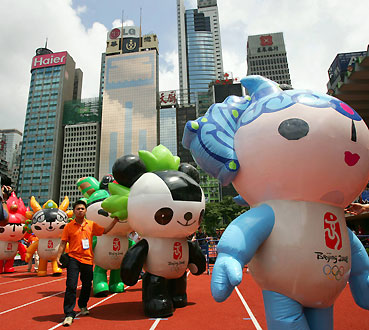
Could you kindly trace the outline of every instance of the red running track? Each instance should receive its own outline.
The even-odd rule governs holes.
[[[135,287],[128,287],[125,293],[113,294],[105,298],[99,298],[91,297],[89,302],[90,316],[77,317],[72,325],[73,329],[124,329],[167,330],[210,329],[214,330],[239,329],[267,329],[266,324],[261,291],[248,273],[244,273],[244,280],[224,303],[216,303],[211,296],[210,289],[210,275],[194,276],[190,274],[188,278],[188,306],[175,311],[173,316],[167,319],[150,319],[144,316],[141,301],[141,281]],[[65,286],[65,271],[61,277],[46,276],[41,278],[32,273],[26,273],[26,266],[18,266],[14,274],[0,274],[0,322],[2,330],[27,329],[62,329],[61,323],[63,319],[63,301]],[[348,286],[336,302],[334,311],[335,317],[335,330],[369,330],[369,312],[357,306],[354,302]]]

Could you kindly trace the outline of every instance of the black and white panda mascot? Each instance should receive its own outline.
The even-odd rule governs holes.
[[[161,145],[153,149],[152,153],[145,151],[139,151],[139,156],[127,155],[117,159],[113,167],[113,176],[117,183],[109,183],[109,189],[112,195],[103,202],[102,207],[114,217],[127,220],[133,230],[140,234],[141,240],[127,251],[121,266],[121,276],[124,283],[128,285],[133,285],[137,283],[142,269],[144,269],[142,299],[146,316],[155,318],[171,316],[175,308],[187,306],[187,268],[195,275],[201,275],[206,270],[206,261],[198,244],[187,240],[188,236],[196,232],[202,221],[205,209],[205,200],[203,192],[199,184],[199,173],[191,164],[179,164],[179,158],[172,155],[168,149]]]

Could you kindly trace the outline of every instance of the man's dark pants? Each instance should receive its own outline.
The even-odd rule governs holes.
[[[70,316],[75,317],[76,313],[74,309],[76,302],[76,295],[78,280],[78,276],[80,272],[80,277],[82,284],[82,286],[79,297],[78,304],[79,308],[87,307],[87,303],[89,299],[92,285],[93,275],[93,266],[88,264],[84,264],[73,258],[70,258],[67,270],[66,290],[64,300],[64,312],[66,316]]]

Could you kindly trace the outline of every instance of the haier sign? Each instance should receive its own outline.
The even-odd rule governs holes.
[[[67,53],[66,51],[64,52],[55,53],[51,54],[48,54],[36,56],[32,59],[32,65],[31,70],[40,68],[53,66],[60,65],[64,65],[66,62]]]

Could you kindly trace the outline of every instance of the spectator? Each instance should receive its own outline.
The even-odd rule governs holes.
[[[354,215],[358,215],[364,213],[369,212],[369,204],[353,203],[351,203],[350,206],[345,209],[345,211]]]

